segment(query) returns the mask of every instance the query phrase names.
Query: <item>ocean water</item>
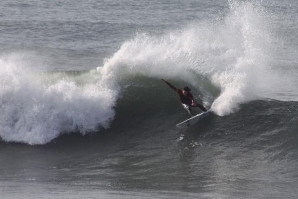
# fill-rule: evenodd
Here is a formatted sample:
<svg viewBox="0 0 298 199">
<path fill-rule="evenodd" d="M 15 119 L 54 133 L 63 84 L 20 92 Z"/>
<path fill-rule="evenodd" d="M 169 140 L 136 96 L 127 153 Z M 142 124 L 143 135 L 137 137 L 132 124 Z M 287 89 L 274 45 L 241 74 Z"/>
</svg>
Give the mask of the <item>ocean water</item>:
<svg viewBox="0 0 298 199">
<path fill-rule="evenodd" d="M 2 0 L 0 4 L 0 131 L 0 194 L 2 198 L 169 198 L 298 198 L 298 192 L 298 131 L 298 25 L 298 2 L 293 0 L 279 1 L 275 0 L 251 1 L 234 0 L 138 1 L 90 0 L 86 1 Z M 188 129 L 178 129 L 174 125 L 188 118 L 178 99 L 177 94 L 161 81 L 162 77 L 181 89 L 186 85 L 190 87 L 197 101 L 212 111 L 211 115 Z"/>
</svg>

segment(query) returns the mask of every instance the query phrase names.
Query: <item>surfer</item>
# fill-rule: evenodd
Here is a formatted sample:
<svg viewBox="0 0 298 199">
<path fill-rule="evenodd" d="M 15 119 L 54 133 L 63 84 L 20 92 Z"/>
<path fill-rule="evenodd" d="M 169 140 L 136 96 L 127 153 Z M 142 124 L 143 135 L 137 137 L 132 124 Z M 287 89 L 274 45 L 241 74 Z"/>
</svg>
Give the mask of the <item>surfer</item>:
<svg viewBox="0 0 298 199">
<path fill-rule="evenodd" d="M 202 111 L 206 112 L 207 111 L 205 107 L 204 107 L 200 104 L 199 104 L 194 101 L 192 93 L 190 91 L 192 90 L 188 87 L 187 86 L 182 89 L 179 89 L 174 86 L 165 80 L 163 79 L 161 80 L 164 82 L 171 88 L 175 91 L 176 91 L 180 98 L 183 108 L 185 108 L 190 115 L 193 116 L 192 112 L 191 111 L 191 107 L 199 107 Z"/>
</svg>

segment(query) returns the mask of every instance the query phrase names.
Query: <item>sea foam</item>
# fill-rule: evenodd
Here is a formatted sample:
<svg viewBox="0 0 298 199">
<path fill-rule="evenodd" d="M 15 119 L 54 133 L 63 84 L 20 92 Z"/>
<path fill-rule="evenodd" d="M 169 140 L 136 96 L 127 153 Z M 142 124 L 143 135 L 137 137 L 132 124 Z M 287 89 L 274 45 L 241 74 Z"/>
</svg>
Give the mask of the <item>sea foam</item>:
<svg viewBox="0 0 298 199">
<path fill-rule="evenodd" d="M 274 96 L 270 94 L 270 85 L 272 85 L 272 80 L 276 79 L 275 73 L 270 66 L 271 58 L 272 41 L 273 37 L 270 28 L 270 14 L 260 5 L 250 2 L 229 1 L 229 10 L 223 18 L 206 21 L 193 22 L 181 30 L 170 31 L 161 36 L 156 36 L 143 33 L 139 33 L 132 39 L 124 43 L 119 50 L 109 60 L 108 58 L 103 66 L 98 68 L 104 77 L 112 77 L 116 81 L 128 76 L 141 75 L 154 78 L 160 78 L 182 80 L 208 94 L 204 87 L 199 84 L 198 75 L 209 78 L 213 85 L 220 89 L 220 94 L 217 96 L 206 97 L 210 100 L 203 103 L 208 104 L 212 104 L 211 109 L 217 114 L 223 116 L 234 112 L 238 109 L 240 104 L 246 103 L 252 100 L 260 99 Z"/>
<path fill-rule="evenodd" d="M 124 42 L 118 51 L 104 62 L 97 70 L 75 76 L 67 75 L 58 76 L 54 73 L 44 73 L 32 72 L 32 68 L 24 60 L 27 56 L 17 54 L 3 55 L 0 61 L 0 138 L 9 142 L 22 142 L 30 144 L 41 144 L 48 143 L 63 133 L 78 132 L 84 134 L 91 131 L 93 132 L 100 128 L 108 128 L 115 115 L 114 108 L 119 97 L 122 80 L 139 75 L 157 79 L 180 80 L 203 93 L 203 103 L 217 114 L 221 116 L 230 114 L 238 110 L 241 104 L 254 100 L 268 98 L 282 100 L 297 100 L 297 71 L 293 69 L 292 75 L 272 66 L 274 58 L 272 53 L 276 43 L 271 28 L 271 15 L 261 6 L 252 2 L 229 1 L 229 6 L 223 17 L 206 21 L 194 21 L 179 30 L 170 30 L 161 35 L 138 33 L 130 40 Z M 218 88 L 219 93 L 211 92 L 209 87 L 202 85 L 202 78 L 208 79 L 214 87 Z"/>
<path fill-rule="evenodd" d="M 15 54 L 0 59 L 0 109 L 1 113 L 0 118 L 0 136 L 4 141 L 23 142 L 30 144 L 44 144 L 54 139 L 62 133 L 73 132 L 78 132 L 85 133 L 90 131 L 94 131 L 101 127 L 107 128 L 111 120 L 115 115 L 113 108 L 115 102 L 117 90 L 110 90 L 99 82 L 94 78 L 85 82 L 81 85 L 76 82 L 73 77 L 71 81 L 65 77 L 50 83 L 46 83 L 45 79 L 52 78 L 50 74 L 41 76 L 30 71 L 19 61 L 20 57 Z"/>
</svg>

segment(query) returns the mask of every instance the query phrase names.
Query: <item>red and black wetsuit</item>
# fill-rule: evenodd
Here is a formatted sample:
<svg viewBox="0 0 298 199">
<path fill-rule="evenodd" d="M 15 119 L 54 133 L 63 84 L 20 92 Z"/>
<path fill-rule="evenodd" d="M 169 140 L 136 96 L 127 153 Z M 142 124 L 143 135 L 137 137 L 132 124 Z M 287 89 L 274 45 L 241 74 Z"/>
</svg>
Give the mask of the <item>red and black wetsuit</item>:
<svg viewBox="0 0 298 199">
<path fill-rule="evenodd" d="M 206 112 L 207 111 L 206 108 L 201 105 L 197 103 L 194 104 L 196 105 L 192 105 L 193 97 L 193 96 L 189 91 L 186 96 L 183 94 L 183 90 L 181 89 L 179 89 L 172 85 L 168 82 L 164 80 L 165 83 L 171 88 L 178 93 L 179 96 L 182 103 L 188 105 L 190 107 L 199 107 L 202 111 Z"/>
<path fill-rule="evenodd" d="M 182 103 L 187 105 L 190 106 L 191 106 L 193 98 L 193 96 L 189 91 L 186 96 L 183 94 L 183 90 L 181 89 L 176 88 L 176 87 L 169 83 L 170 82 L 165 81 L 166 84 L 171 88 L 178 93 L 179 96 Z"/>
<path fill-rule="evenodd" d="M 176 89 L 175 91 L 177 92 L 179 96 L 182 103 L 187 105 L 190 106 L 192 105 L 193 96 L 189 91 L 186 96 L 184 95 L 182 90 L 180 89 Z"/>
</svg>

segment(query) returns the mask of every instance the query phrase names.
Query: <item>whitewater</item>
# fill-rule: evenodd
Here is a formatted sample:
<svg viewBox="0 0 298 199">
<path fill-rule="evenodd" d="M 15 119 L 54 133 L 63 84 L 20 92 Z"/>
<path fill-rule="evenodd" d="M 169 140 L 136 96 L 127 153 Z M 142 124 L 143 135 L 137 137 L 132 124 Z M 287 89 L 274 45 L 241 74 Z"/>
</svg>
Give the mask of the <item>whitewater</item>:
<svg viewBox="0 0 298 199">
<path fill-rule="evenodd" d="M 130 86 L 133 82 L 123 86 L 123 82 L 137 76 L 152 78 L 159 82 L 161 78 L 176 81 L 180 81 L 198 91 L 202 97 L 202 103 L 213 111 L 217 116 L 226 116 L 234 113 L 239 110 L 240 105 L 256 100 L 270 100 L 297 101 L 297 67 L 286 69 L 281 65 L 275 64 L 278 49 L 282 49 L 284 44 L 281 38 L 277 37 L 275 32 L 274 16 L 267 9 L 255 2 L 247 2 L 229 1 L 226 13 L 215 18 L 201 21 L 193 21 L 184 25 L 180 28 L 168 30 L 160 34 L 155 34 L 139 31 L 134 34 L 131 39 L 124 41 L 119 50 L 109 57 L 105 59 L 102 65 L 94 69 L 74 73 L 36 70 L 32 65 L 32 61 L 26 61 L 29 53 L 11 53 L 2 55 L 0 62 L 1 71 L 0 100 L 1 108 L 0 125 L 0 137 L 7 142 L 23 142 L 31 145 L 48 143 L 62 134 L 76 132 L 83 134 L 98 131 L 103 128 L 108 128 L 115 117 L 115 108 L 126 88 Z"/>
<path fill-rule="evenodd" d="M 0 199 L 58 198 L 64 199 L 99 198 L 139 199 L 156 198 L 168 199 L 195 198 L 211 199 L 242 198 L 298 198 L 298 193 L 298 149 L 297 145 L 298 115 L 298 60 L 297 1 L 293 0 L 228 0 L 206 1 L 133 0 L 119 1 L 40 0 L 22 1 L 1 0 L 0 19 Z M 176 93 L 160 79 L 165 79 L 178 88 L 189 86 L 196 101 L 211 110 L 209 115 L 187 129 L 176 128 L 176 124 L 189 118 Z M 194 113 L 201 113 L 200 109 L 193 108 Z"/>
</svg>

